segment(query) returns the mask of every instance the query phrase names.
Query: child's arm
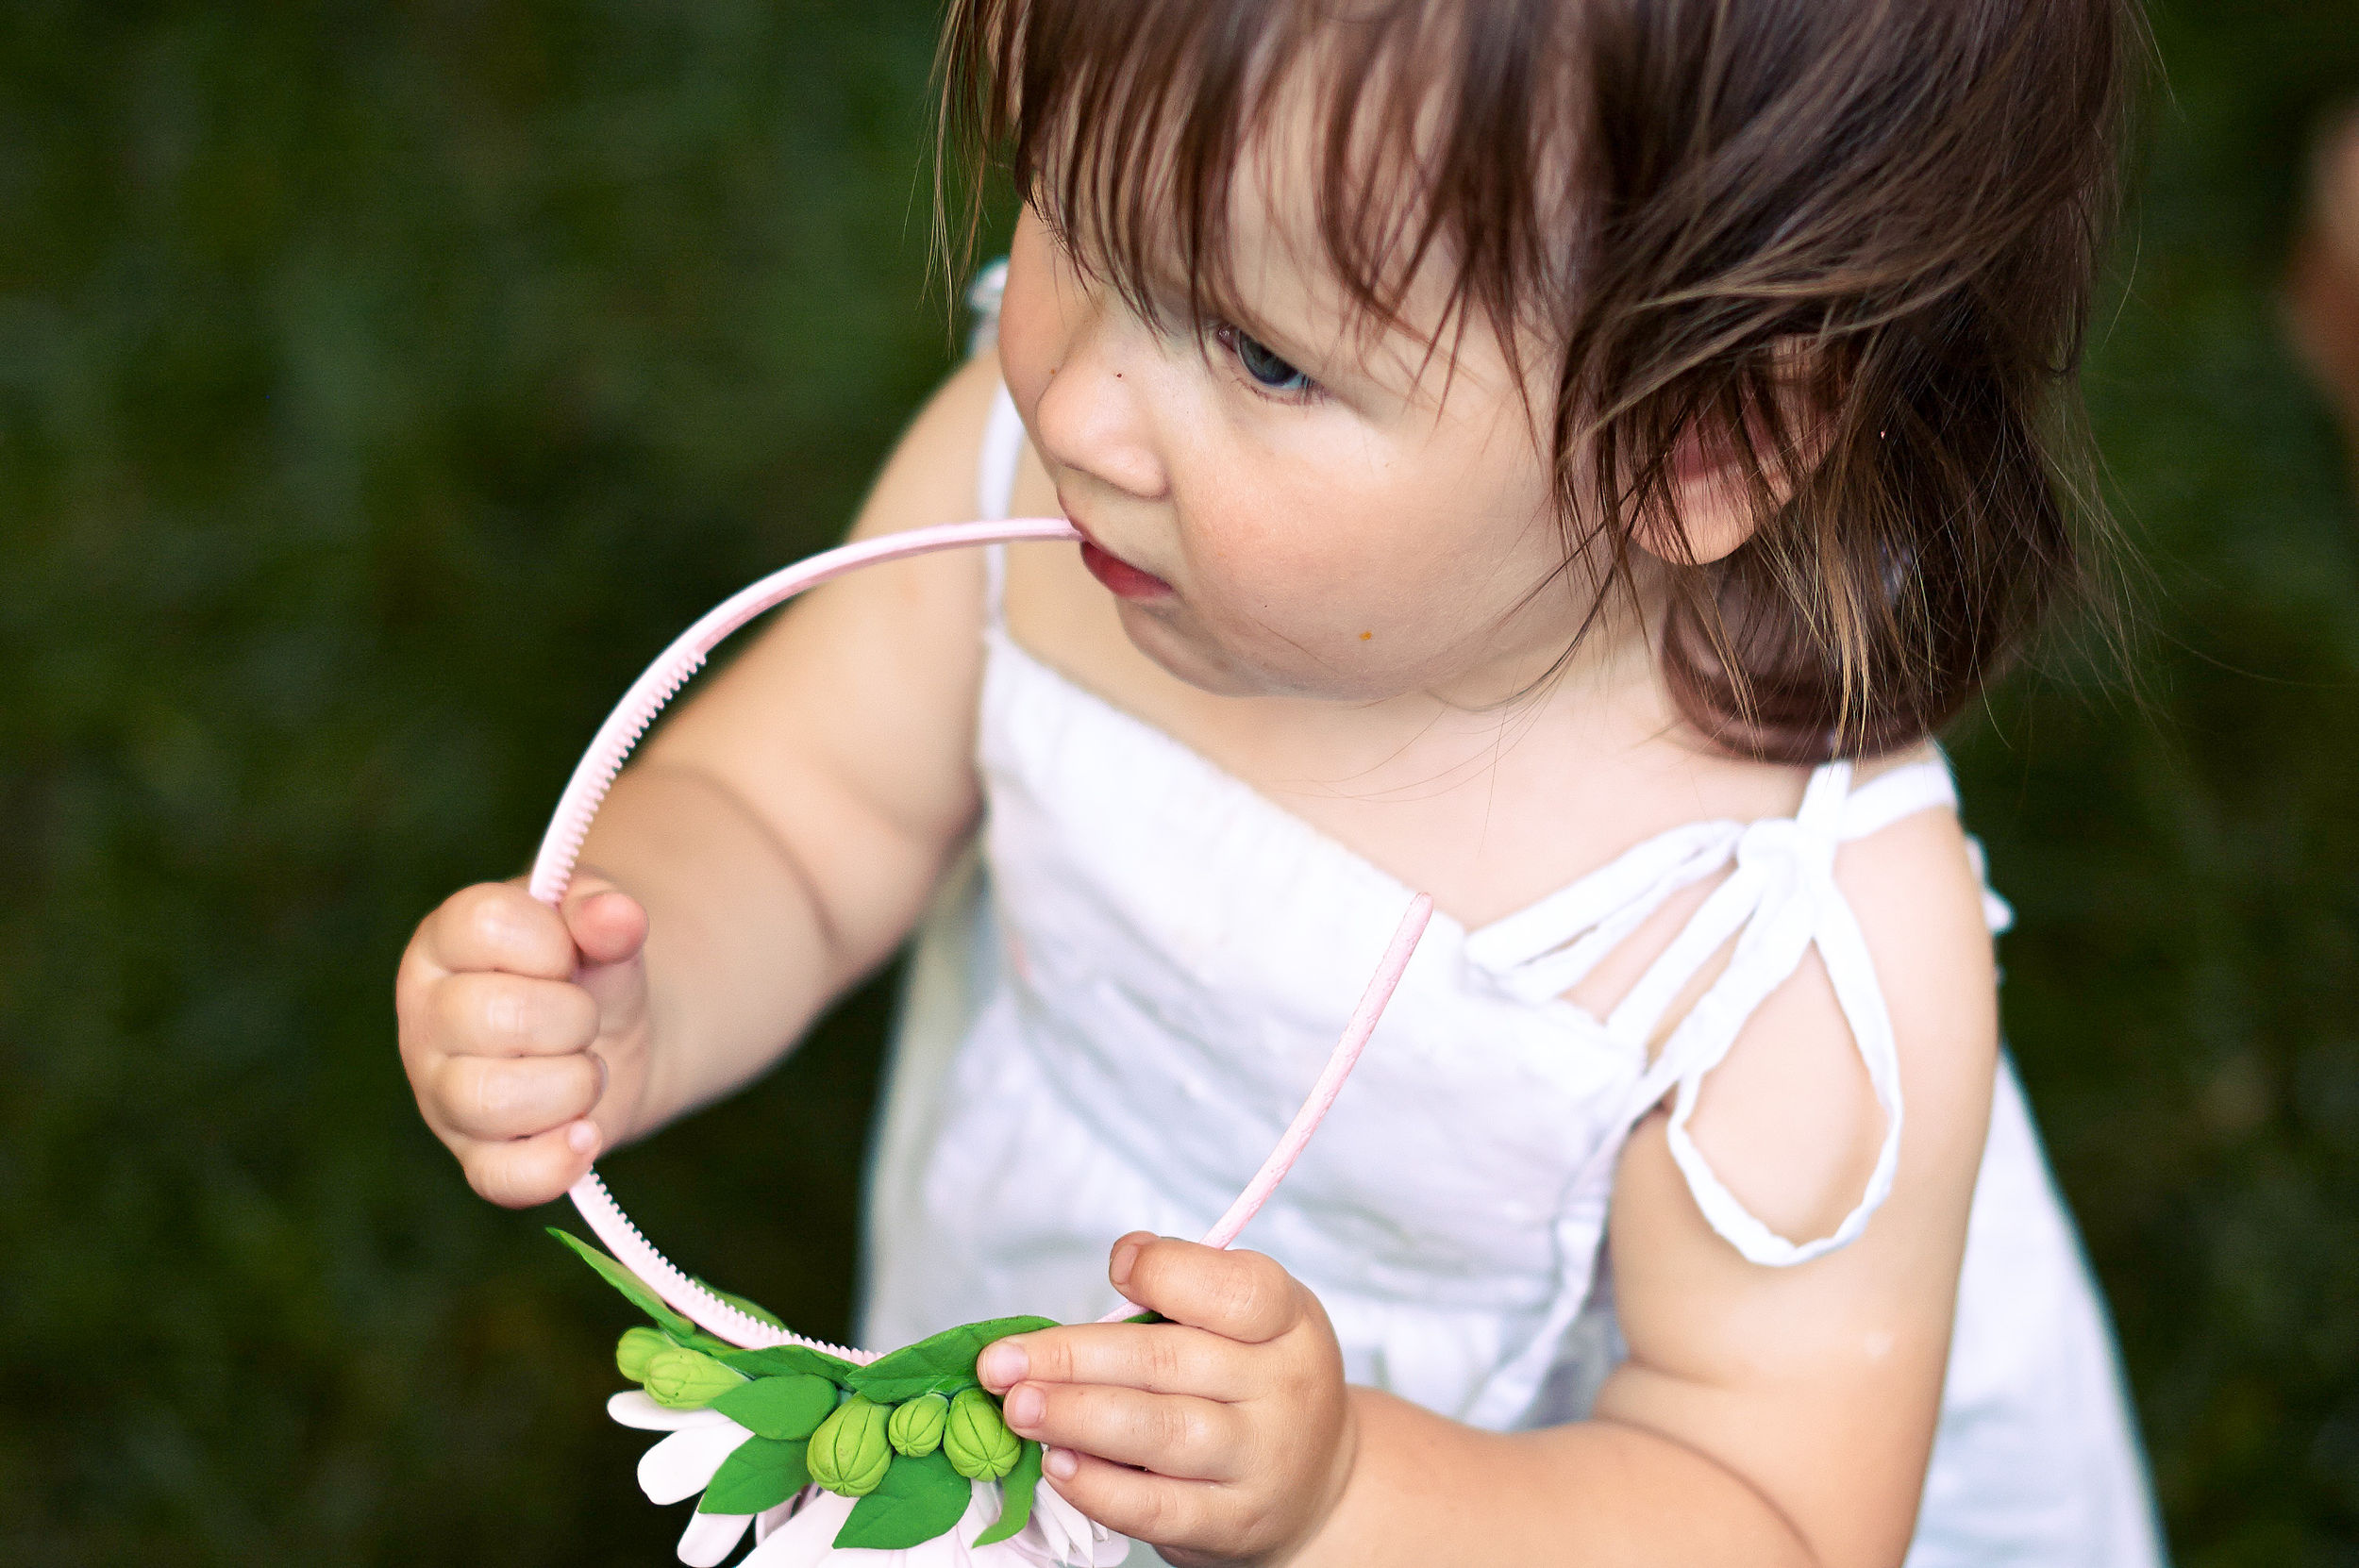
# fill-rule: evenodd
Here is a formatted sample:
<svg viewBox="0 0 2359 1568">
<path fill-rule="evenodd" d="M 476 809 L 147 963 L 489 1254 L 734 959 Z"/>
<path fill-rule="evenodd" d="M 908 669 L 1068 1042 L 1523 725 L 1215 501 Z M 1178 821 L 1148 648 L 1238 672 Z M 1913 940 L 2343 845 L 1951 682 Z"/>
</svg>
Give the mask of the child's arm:
<svg viewBox="0 0 2359 1568">
<path fill-rule="evenodd" d="M 812 592 L 686 703 L 619 779 L 596 819 L 562 912 L 547 909 L 511 883 L 466 888 L 423 921 L 406 952 L 395 990 L 404 1060 L 423 1113 L 485 1197 L 520 1207 L 561 1194 L 600 1149 L 637 1136 L 748 1079 L 776 1059 L 830 999 L 895 950 L 979 811 L 971 761 L 981 620 L 982 564 L 963 551 L 859 574 Z M 976 449 L 997 378 L 995 363 L 980 361 L 953 375 L 906 434 L 864 505 L 853 534 L 861 537 L 972 517 Z"/>
<path fill-rule="evenodd" d="M 1480 1432 L 1373 1391 L 1344 1389 L 1333 1337 L 1314 1297 L 1269 1259 L 1129 1237 L 1114 1257 L 1124 1294 L 1174 1319 L 1171 1326 L 1053 1329 L 992 1347 L 982 1368 L 1018 1430 L 1082 1453 L 1047 1470 L 1060 1492 L 1113 1526 L 1143 1535 L 1176 1560 L 1430 1567 L 1453 1563 L 1797 1564 L 1808 1568 L 1891 1568 L 1907 1549 L 1936 1417 L 1968 1207 L 1982 1152 L 1996 1059 L 1995 981 L 1974 879 L 1954 819 L 1928 813 L 1842 850 L 1837 876 L 1865 929 L 1897 1032 L 1907 1119 L 1895 1189 L 1855 1243 L 1790 1270 L 1751 1265 L 1708 1226 L 1669 1156 L 1659 1114 L 1634 1132 L 1614 1193 L 1611 1243 L 1618 1312 L 1631 1351 L 1586 1422 L 1518 1435 Z M 1756 1014 L 1705 1091 L 1693 1131 L 1737 1193 L 1772 1226 L 1794 1236 L 1824 1234 L 1855 1200 L 1883 1130 L 1839 1009 L 1814 959 Z"/>
</svg>

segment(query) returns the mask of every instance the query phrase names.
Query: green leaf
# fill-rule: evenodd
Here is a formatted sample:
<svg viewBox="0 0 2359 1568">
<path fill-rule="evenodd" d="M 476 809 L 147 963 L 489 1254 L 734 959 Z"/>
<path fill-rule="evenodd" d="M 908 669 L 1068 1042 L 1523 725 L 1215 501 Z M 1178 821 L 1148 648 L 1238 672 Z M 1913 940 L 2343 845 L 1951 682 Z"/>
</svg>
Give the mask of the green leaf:
<svg viewBox="0 0 2359 1568">
<path fill-rule="evenodd" d="M 1042 1473 L 1043 1448 L 1039 1443 L 1027 1440 L 1022 1454 L 1014 1467 L 1002 1482 L 1003 1507 L 998 1520 L 975 1539 L 973 1545 L 979 1547 L 1009 1539 L 1026 1526 L 1030 1517 L 1035 1491 Z"/>
<path fill-rule="evenodd" d="M 836 1548 L 898 1549 L 913 1546 L 946 1533 L 957 1526 L 972 1501 L 972 1483 L 956 1473 L 941 1451 L 920 1458 L 895 1457 L 878 1489 L 861 1499 L 832 1542 Z"/>
<path fill-rule="evenodd" d="M 657 1294 L 616 1259 L 564 1230 L 550 1226 L 548 1232 L 572 1249 L 616 1290 L 652 1318 L 664 1330 L 684 1343 L 695 1341 L 701 1334 L 693 1323 L 662 1302 Z"/>
<path fill-rule="evenodd" d="M 766 1439 L 806 1440 L 838 1405 L 838 1388 L 829 1378 L 807 1374 L 791 1374 L 762 1377 L 732 1388 L 711 1400 L 709 1406 Z"/>
<path fill-rule="evenodd" d="M 754 1514 L 778 1505 L 810 1483 L 805 1441 L 779 1441 L 758 1435 L 741 1443 L 722 1463 L 699 1501 L 696 1511 L 720 1514 Z"/>
<path fill-rule="evenodd" d="M 898 1403 L 929 1393 L 951 1393 L 978 1384 L 974 1364 L 981 1350 L 1000 1338 L 1059 1326 L 1054 1320 L 1032 1315 L 987 1320 L 955 1327 L 893 1352 L 851 1373 L 845 1385 L 879 1403 Z"/>
<path fill-rule="evenodd" d="M 791 1344 L 747 1350 L 740 1349 L 715 1353 L 725 1363 L 754 1377 L 793 1375 L 810 1375 L 827 1378 L 840 1388 L 848 1386 L 848 1378 L 856 1369 L 853 1363 L 803 1345 Z"/>
<path fill-rule="evenodd" d="M 773 1312 L 747 1298 L 719 1289 L 699 1277 L 696 1282 L 716 1297 L 773 1327 L 786 1329 L 787 1326 Z"/>
<path fill-rule="evenodd" d="M 970 1369 L 964 1373 L 947 1373 L 936 1375 L 912 1375 L 861 1380 L 855 1389 L 880 1404 L 896 1405 L 931 1393 L 938 1393 L 946 1397 L 980 1385 Z"/>
</svg>

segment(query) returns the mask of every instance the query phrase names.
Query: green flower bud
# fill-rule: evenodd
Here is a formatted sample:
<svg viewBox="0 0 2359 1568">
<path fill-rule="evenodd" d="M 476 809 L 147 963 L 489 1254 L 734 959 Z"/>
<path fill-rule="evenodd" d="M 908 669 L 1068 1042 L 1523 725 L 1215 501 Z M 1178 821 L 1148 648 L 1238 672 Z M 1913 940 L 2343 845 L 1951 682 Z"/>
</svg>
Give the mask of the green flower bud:
<svg viewBox="0 0 2359 1568">
<path fill-rule="evenodd" d="M 622 1335 L 616 1349 L 616 1364 L 622 1375 L 635 1382 L 645 1382 L 649 1361 L 656 1354 L 675 1347 L 674 1342 L 657 1329 L 643 1326 L 630 1328 Z"/>
<path fill-rule="evenodd" d="M 1022 1451 L 1022 1442 L 1007 1428 L 996 1403 L 979 1387 L 960 1392 L 950 1403 L 942 1446 L 956 1473 L 973 1481 L 995 1481 L 1012 1472 Z"/>
<path fill-rule="evenodd" d="M 746 1380 L 744 1376 L 703 1352 L 672 1346 L 651 1354 L 644 1368 L 645 1390 L 659 1404 L 677 1409 L 700 1409 L 722 1393 Z"/>
<path fill-rule="evenodd" d="M 845 1496 L 859 1497 L 873 1493 L 882 1481 L 894 1457 L 888 1436 L 889 1410 L 857 1393 L 825 1419 L 810 1439 L 806 1457 L 811 1478 L 820 1487 Z"/>
<path fill-rule="evenodd" d="M 889 1425 L 889 1437 L 895 1451 L 912 1458 L 922 1458 L 935 1451 L 942 1444 L 950 1402 L 940 1393 L 929 1393 L 901 1404 L 894 1409 Z"/>
</svg>

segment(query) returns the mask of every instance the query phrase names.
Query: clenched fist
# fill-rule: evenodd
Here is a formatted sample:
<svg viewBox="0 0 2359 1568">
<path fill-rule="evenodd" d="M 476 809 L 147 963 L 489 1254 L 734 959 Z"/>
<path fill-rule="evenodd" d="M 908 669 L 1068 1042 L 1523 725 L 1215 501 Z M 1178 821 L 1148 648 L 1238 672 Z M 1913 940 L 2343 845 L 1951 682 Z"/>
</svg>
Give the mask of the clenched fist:
<svg viewBox="0 0 2359 1568">
<path fill-rule="evenodd" d="M 477 884 L 454 894 L 422 922 L 405 952 L 394 987 L 401 1053 L 427 1126 L 452 1149 L 476 1192 L 495 1203 L 521 1208 L 553 1200 L 581 1176 L 600 1149 L 629 1133 L 646 1084 L 648 1033 L 644 946 L 649 924 L 641 904 L 593 874 L 577 876 L 561 909 L 551 909 L 512 884 Z"/>
</svg>

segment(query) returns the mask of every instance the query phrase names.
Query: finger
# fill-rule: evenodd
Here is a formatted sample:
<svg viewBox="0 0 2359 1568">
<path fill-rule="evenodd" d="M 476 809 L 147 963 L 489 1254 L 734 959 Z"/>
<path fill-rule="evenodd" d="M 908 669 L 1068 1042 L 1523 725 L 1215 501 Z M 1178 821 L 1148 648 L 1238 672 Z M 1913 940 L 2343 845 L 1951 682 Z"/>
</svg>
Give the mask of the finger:
<svg viewBox="0 0 2359 1568">
<path fill-rule="evenodd" d="M 1024 1380 L 1122 1386 L 1157 1393 L 1183 1393 L 1219 1400 L 1239 1400 L 1256 1392 L 1244 1351 L 1231 1340 L 1180 1324 L 1146 1325 L 1118 1324 L 1066 1326 L 1011 1337 L 988 1346 L 978 1360 L 978 1377 L 995 1393 Z"/>
<path fill-rule="evenodd" d="M 434 990 L 432 1005 L 443 1048 L 450 1053 L 484 1056 L 549 1056 L 583 1051 L 597 1038 L 599 1020 L 596 1000 L 579 986 L 568 982 L 494 972 L 476 971 L 454 974 Z"/>
<path fill-rule="evenodd" d="M 1224 1517 L 1225 1493 L 1218 1483 L 1174 1478 L 1119 1465 L 1088 1454 L 1060 1448 L 1049 1450 L 1044 1459 L 1044 1473 L 1053 1490 L 1086 1515 L 1115 1531 L 1153 1544 L 1180 1545 L 1212 1539 Z"/>
<path fill-rule="evenodd" d="M 436 1075 L 435 1102 L 443 1123 L 466 1138 L 501 1141 L 530 1137 L 588 1116 L 603 1094 L 607 1075 L 603 1059 L 587 1051 L 558 1057 L 508 1058 L 460 1056 L 444 1057 Z"/>
<path fill-rule="evenodd" d="M 513 885 L 486 883 L 460 890 L 434 911 L 423 929 L 427 956 L 447 972 L 494 970 L 560 980 L 572 976 L 577 960 L 573 940 L 559 913 Z"/>
<path fill-rule="evenodd" d="M 583 962 L 599 965 L 620 962 L 635 956 L 644 943 L 649 925 L 644 907 L 634 898 L 594 874 L 578 876 L 563 900 L 562 914 Z"/>
<path fill-rule="evenodd" d="M 1248 1437 L 1244 1416 L 1230 1405 L 1192 1396 L 1147 1394 L 1135 1390 L 1094 1385 L 1046 1384 L 1027 1381 L 1011 1390 L 1003 1404 L 1004 1418 L 1012 1431 L 1052 1446 L 1068 1447 L 1179 1479 L 1229 1480 L 1240 1473 Z"/>
<path fill-rule="evenodd" d="M 458 1153 L 468 1182 L 479 1195 L 505 1208 L 526 1208 L 551 1201 L 561 1195 L 589 1170 L 600 1144 L 595 1127 L 586 1121 L 575 1121 L 530 1138 L 463 1144 Z"/>
<path fill-rule="evenodd" d="M 1258 1253 L 1220 1250 L 1169 1238 L 1147 1237 L 1142 1233 L 1124 1237 L 1113 1249 L 1109 1276 L 1126 1298 L 1178 1323 L 1193 1326 L 1246 1344 L 1266 1343 L 1290 1330 L 1303 1319 L 1307 1293 L 1273 1260 Z"/>
</svg>

